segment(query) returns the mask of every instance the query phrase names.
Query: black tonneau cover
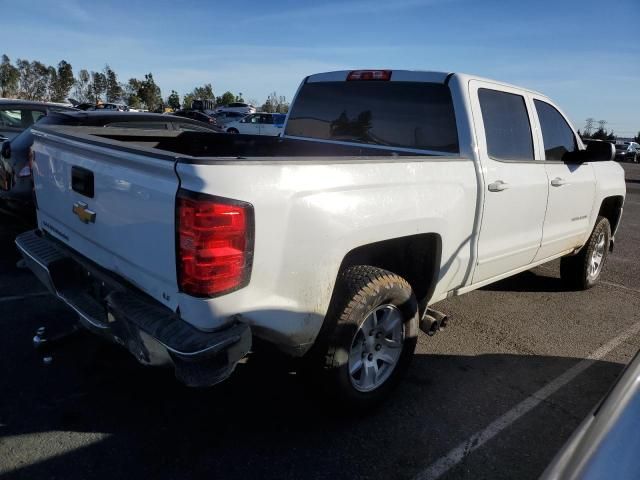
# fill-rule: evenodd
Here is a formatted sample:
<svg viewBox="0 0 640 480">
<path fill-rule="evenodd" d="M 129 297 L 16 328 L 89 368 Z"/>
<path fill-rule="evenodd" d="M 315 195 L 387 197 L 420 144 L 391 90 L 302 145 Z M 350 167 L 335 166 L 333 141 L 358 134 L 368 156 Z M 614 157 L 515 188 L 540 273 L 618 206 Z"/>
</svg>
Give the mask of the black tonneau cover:
<svg viewBox="0 0 640 480">
<path fill-rule="evenodd" d="M 44 126 L 34 128 L 34 134 L 49 134 L 96 145 L 140 153 L 144 151 L 157 157 L 174 160 L 178 157 L 195 157 L 199 163 L 207 157 L 213 160 L 217 158 L 280 157 L 366 157 L 430 156 L 429 154 L 381 148 L 330 143 L 314 140 L 305 140 L 266 136 L 199 132 L 159 131 L 128 128 Z M 181 161 L 189 161 L 189 158 L 181 158 Z"/>
</svg>

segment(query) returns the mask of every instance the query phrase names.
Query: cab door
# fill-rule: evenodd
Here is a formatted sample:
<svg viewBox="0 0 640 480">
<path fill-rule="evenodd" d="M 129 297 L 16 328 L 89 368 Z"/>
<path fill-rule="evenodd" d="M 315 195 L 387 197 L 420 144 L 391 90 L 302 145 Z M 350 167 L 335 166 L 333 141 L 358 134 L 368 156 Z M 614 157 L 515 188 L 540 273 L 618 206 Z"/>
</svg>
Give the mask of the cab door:
<svg viewBox="0 0 640 480">
<path fill-rule="evenodd" d="M 490 82 L 473 80 L 469 84 L 471 107 L 478 150 L 484 178 L 485 197 L 478 246 L 477 262 L 473 277 L 473 284 L 493 278 L 530 264 L 534 259 L 542 241 L 542 230 L 547 203 L 548 185 L 544 162 L 536 160 L 537 144 L 532 127 L 534 123 L 531 101 L 526 92 Z"/>
<path fill-rule="evenodd" d="M 549 187 L 548 205 L 543 228 L 542 246 L 536 256 L 536 260 L 547 258 L 565 251 L 581 246 L 591 226 L 591 214 L 595 199 L 596 179 L 591 163 L 576 163 L 571 161 L 571 154 L 579 149 L 577 137 L 562 113 L 545 98 L 534 95 L 533 101 L 542 144 L 539 157 L 544 161 Z"/>
<path fill-rule="evenodd" d="M 273 123 L 273 116 L 269 114 L 259 114 L 259 135 L 273 135 L 272 130 L 273 126 L 272 121 Z"/>
<path fill-rule="evenodd" d="M 238 128 L 240 134 L 260 135 L 260 114 L 253 114 L 243 118 L 238 124 Z"/>
</svg>

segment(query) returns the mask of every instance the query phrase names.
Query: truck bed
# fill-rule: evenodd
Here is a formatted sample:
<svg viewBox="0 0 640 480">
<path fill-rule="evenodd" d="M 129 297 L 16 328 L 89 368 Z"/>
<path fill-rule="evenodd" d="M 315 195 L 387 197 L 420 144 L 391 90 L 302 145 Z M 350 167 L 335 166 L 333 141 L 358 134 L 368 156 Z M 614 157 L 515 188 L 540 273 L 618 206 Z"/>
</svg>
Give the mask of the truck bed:
<svg viewBox="0 0 640 480">
<path fill-rule="evenodd" d="M 425 153 L 383 148 L 328 143 L 324 141 L 295 139 L 267 136 L 197 132 L 159 131 L 124 128 L 82 127 L 68 126 L 43 126 L 36 130 L 45 134 L 49 133 L 65 138 L 81 140 L 93 144 L 107 146 L 139 153 L 143 151 L 154 154 L 157 158 L 165 158 L 175 161 L 177 156 L 196 157 L 199 163 L 206 163 L 223 159 L 262 160 L 277 158 L 283 160 L 298 157 L 312 157 L 317 160 L 321 157 L 345 157 L 345 159 L 380 157 L 414 157 L 418 156 L 433 157 Z"/>
</svg>

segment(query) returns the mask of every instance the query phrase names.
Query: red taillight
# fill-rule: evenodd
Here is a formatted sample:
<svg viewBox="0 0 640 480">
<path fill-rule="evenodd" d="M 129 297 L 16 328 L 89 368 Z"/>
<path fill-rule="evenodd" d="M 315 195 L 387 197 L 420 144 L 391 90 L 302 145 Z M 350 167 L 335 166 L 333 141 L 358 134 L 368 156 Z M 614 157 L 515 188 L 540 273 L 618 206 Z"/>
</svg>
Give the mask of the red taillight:
<svg viewBox="0 0 640 480">
<path fill-rule="evenodd" d="M 209 297 L 231 292 L 247 285 L 250 277 L 253 252 L 253 233 L 254 227 L 253 208 L 251 204 L 228 199 L 179 191 L 177 201 L 177 266 L 180 291 L 194 296 Z"/>
<path fill-rule="evenodd" d="M 349 73 L 347 77 L 347 81 L 365 80 L 382 81 L 387 81 L 391 79 L 392 70 L 356 70 Z"/>
</svg>

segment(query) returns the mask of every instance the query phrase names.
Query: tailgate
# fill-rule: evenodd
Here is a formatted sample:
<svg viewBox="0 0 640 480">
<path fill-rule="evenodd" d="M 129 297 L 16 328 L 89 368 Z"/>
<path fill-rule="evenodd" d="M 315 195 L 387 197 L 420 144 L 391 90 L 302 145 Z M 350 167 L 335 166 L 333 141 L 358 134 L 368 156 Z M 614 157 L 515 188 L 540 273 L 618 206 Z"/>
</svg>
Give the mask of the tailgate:
<svg viewBox="0 0 640 480">
<path fill-rule="evenodd" d="M 112 145 L 88 142 L 79 138 L 35 131 L 33 174 L 38 208 L 38 224 L 41 229 L 107 270 L 114 272 L 173 309 L 177 306 L 177 289 L 175 258 L 175 198 L 179 183 L 174 170 L 174 157 L 142 153 Z"/>
</svg>

